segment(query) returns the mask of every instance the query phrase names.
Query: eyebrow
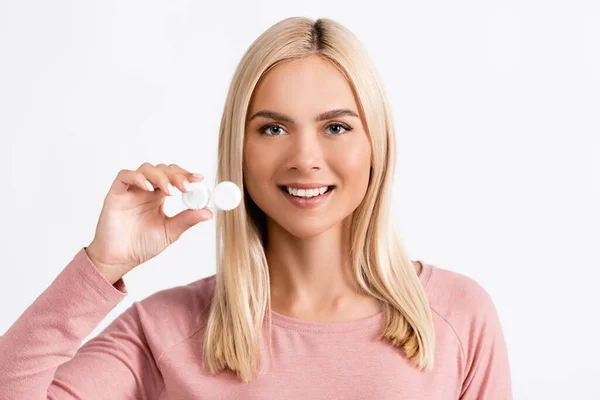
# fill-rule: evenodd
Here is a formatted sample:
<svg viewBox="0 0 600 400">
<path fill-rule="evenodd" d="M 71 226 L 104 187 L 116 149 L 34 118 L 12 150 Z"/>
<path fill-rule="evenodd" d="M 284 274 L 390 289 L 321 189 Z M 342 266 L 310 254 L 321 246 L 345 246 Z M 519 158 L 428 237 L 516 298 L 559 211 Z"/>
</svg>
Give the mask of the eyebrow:
<svg viewBox="0 0 600 400">
<path fill-rule="evenodd" d="M 359 117 L 355 112 L 349 109 L 335 109 L 324 112 L 320 114 L 315 118 L 315 122 L 346 116 Z M 290 117 L 285 115 L 274 111 L 266 110 L 261 110 L 253 115 L 249 120 L 250 121 L 258 117 L 262 117 L 280 121 L 287 122 L 293 125 L 296 122 Z"/>
</svg>

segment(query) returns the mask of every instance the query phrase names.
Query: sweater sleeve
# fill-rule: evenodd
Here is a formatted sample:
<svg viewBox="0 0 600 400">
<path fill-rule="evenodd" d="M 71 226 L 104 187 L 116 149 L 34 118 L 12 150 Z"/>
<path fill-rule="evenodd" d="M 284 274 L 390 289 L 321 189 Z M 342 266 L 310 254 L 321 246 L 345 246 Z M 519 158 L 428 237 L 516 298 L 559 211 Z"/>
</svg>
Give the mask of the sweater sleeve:
<svg viewBox="0 0 600 400">
<path fill-rule="evenodd" d="M 118 317 L 98 335 L 81 346 L 83 340 L 128 293 L 123 278 L 111 285 L 98 271 L 82 248 L 51 284 L 24 312 L 0 339 L 0 399 L 150 399 L 157 398 L 163 386 L 161 374 L 148 347 L 138 313 L 139 309 L 137 301 Z"/>
<path fill-rule="evenodd" d="M 475 310 L 467 325 L 460 329 L 465 333 L 462 344 L 466 360 L 460 400 L 512 400 L 511 380 L 508 353 L 499 318 L 494 304 L 489 294 L 479 284 L 472 282 L 469 302 Z"/>
</svg>

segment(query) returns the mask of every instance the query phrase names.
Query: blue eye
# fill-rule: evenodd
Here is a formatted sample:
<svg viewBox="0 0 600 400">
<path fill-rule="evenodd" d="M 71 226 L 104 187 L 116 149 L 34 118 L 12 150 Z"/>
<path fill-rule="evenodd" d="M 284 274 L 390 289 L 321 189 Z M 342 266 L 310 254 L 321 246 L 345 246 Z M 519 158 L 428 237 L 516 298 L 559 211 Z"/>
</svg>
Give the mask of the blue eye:
<svg viewBox="0 0 600 400">
<path fill-rule="evenodd" d="M 281 130 L 282 128 L 281 126 L 277 125 L 266 125 L 262 127 L 258 130 L 263 134 L 266 134 L 266 131 L 271 128 L 277 128 Z M 278 134 L 270 135 L 269 133 L 269 136 L 278 136 Z"/>
<path fill-rule="evenodd" d="M 333 127 L 341 127 L 346 132 L 340 132 L 338 128 L 338 132 L 333 132 L 332 135 L 335 136 L 340 136 L 345 134 L 353 129 L 349 126 L 345 124 L 337 123 L 333 123 L 329 125 L 328 125 L 326 129 Z M 284 128 L 277 124 L 267 124 L 258 129 L 260 133 L 269 136 L 278 136 L 281 134 L 271 134 L 267 133 L 268 130 L 272 128 L 276 128 L 282 130 Z"/>
<path fill-rule="evenodd" d="M 334 123 L 330 125 L 326 128 L 328 129 L 335 126 L 336 127 L 340 127 L 340 128 L 345 130 L 347 132 L 339 133 L 334 133 L 337 135 L 342 135 L 352 130 L 353 129 L 348 126 L 343 124 L 335 123 Z"/>
</svg>

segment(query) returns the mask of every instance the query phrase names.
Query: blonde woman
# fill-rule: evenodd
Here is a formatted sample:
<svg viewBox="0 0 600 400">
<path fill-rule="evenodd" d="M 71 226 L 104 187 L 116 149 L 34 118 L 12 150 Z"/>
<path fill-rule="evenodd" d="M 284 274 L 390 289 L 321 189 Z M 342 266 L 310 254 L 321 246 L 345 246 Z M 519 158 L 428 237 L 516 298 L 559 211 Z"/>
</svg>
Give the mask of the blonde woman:
<svg viewBox="0 0 600 400">
<path fill-rule="evenodd" d="M 219 139 L 217 182 L 231 180 L 243 189 L 244 197 L 238 209 L 216 213 L 217 253 L 216 274 L 182 286 L 163 290 L 133 304 L 100 334 L 80 347 L 82 341 L 128 293 L 122 276 L 162 252 L 192 226 L 213 216 L 207 209 L 165 217 L 161 207 L 171 185 L 185 192 L 188 182 L 203 180 L 180 166 L 144 163 L 136 170 L 121 170 L 106 197 L 92 243 L 81 249 L 52 283 L 0 339 L 0 397 L 8 399 L 370 399 L 511 399 L 508 354 L 495 308 L 487 292 L 471 278 L 420 261 L 412 262 L 401 244 L 392 216 L 392 188 L 396 159 L 395 134 L 384 90 L 363 46 L 345 27 L 330 19 L 288 18 L 271 27 L 250 46 L 233 77 L 222 117 Z"/>
</svg>

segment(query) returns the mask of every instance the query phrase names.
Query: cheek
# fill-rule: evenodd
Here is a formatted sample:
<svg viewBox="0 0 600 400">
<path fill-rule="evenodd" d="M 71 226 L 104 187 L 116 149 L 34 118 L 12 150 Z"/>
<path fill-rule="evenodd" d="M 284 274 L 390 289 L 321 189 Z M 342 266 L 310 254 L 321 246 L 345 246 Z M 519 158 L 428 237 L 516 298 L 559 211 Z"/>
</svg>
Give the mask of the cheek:
<svg viewBox="0 0 600 400">
<path fill-rule="evenodd" d="M 266 184 L 266 181 L 270 180 L 273 170 L 274 161 L 270 152 L 264 150 L 248 141 L 245 146 L 244 153 L 244 174 L 248 184 L 260 186 Z"/>
<path fill-rule="evenodd" d="M 369 144 L 362 143 L 359 145 L 348 146 L 337 153 L 338 162 L 336 163 L 346 177 L 349 175 L 353 178 L 352 181 L 359 182 L 363 176 L 368 177 L 371 164 L 371 157 Z"/>
<path fill-rule="evenodd" d="M 260 181 L 264 180 L 268 178 L 270 174 L 270 164 L 267 158 L 263 156 L 250 156 L 245 163 L 246 173 L 247 176 L 256 181 Z"/>
</svg>

